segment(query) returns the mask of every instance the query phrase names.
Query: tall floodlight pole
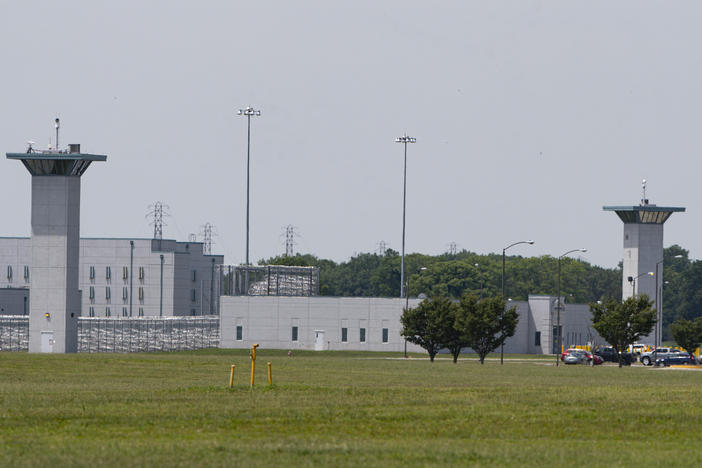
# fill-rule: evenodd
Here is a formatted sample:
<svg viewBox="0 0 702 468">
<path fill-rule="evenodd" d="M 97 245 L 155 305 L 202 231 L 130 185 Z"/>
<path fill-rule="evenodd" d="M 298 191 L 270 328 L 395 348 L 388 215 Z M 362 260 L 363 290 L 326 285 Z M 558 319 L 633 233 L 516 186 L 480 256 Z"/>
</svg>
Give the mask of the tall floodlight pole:
<svg viewBox="0 0 702 468">
<path fill-rule="evenodd" d="M 407 158 L 407 143 L 416 143 L 416 138 L 410 137 L 406 135 L 397 138 L 395 142 L 404 144 L 404 165 L 403 188 L 403 208 L 402 231 L 402 246 L 401 269 L 401 288 L 400 297 L 404 297 L 406 293 L 405 283 L 404 279 L 405 273 L 405 250 L 406 204 L 406 180 Z"/>
<path fill-rule="evenodd" d="M 251 116 L 260 116 L 261 114 L 260 110 L 255 110 L 251 107 L 246 107 L 245 109 L 241 109 L 238 111 L 238 115 L 242 115 L 247 117 L 247 183 L 246 206 L 246 265 L 250 265 L 249 258 L 249 211 L 250 205 L 249 201 L 250 191 L 250 142 Z"/>
<path fill-rule="evenodd" d="M 502 252 L 502 296 L 503 302 L 505 299 L 505 259 L 506 257 L 505 252 L 510 248 L 517 245 L 522 244 L 528 244 L 533 245 L 535 241 L 531 240 L 525 241 L 519 241 L 511 244 L 504 248 Z M 501 365 L 503 364 L 504 348 L 504 341 L 501 345 L 500 359 Z M 503 314 L 504 316 L 504 309 Z"/>
<path fill-rule="evenodd" d="M 654 345 L 657 347 L 661 347 L 662 337 L 662 311 L 659 302 L 659 292 L 662 296 L 662 292 L 661 290 L 664 283 L 659 275 L 658 269 L 659 265 L 663 264 L 664 260 L 660 260 L 660 261 L 656 263 L 655 276 L 657 279 L 656 281 L 657 285 L 655 293 L 655 304 L 657 317 L 657 321 L 655 329 Z M 672 258 L 683 258 L 683 255 L 676 255 Z M 663 273 L 663 270 L 660 271 Z"/>
<path fill-rule="evenodd" d="M 581 248 L 577 249 L 570 250 L 566 252 L 558 257 L 558 277 L 557 300 L 557 323 L 556 332 L 557 338 L 556 345 L 557 343 L 555 357 L 556 355 L 556 366 L 558 367 L 560 358 L 561 342 L 561 335 L 562 337 L 560 321 L 561 301 L 561 259 L 565 256 L 571 253 L 576 252 L 587 252 L 587 249 Z"/>
</svg>

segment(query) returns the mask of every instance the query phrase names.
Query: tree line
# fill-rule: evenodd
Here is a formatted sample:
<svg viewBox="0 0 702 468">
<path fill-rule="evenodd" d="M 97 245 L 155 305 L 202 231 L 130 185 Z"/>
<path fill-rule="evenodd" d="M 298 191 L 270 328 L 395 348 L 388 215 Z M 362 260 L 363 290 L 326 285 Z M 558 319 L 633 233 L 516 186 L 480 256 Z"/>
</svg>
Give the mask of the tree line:
<svg viewBox="0 0 702 468">
<path fill-rule="evenodd" d="M 498 254 L 483 255 L 463 250 L 454 255 L 446 254 L 433 256 L 415 253 L 405 256 L 409 296 L 444 297 L 457 300 L 467 294 L 482 298 L 501 296 L 501 280 L 502 256 Z M 387 297 L 400 297 L 400 255 L 391 248 L 382 253 L 359 253 L 344 262 L 322 259 L 310 254 L 298 254 L 294 256 L 280 256 L 262 260 L 258 264 L 302 266 L 315 266 L 320 268 L 320 294 L 326 296 Z M 677 245 L 664 249 L 663 275 L 665 280 L 663 298 L 663 338 L 669 341 L 673 336 L 669 325 L 680 319 L 692 320 L 702 315 L 702 261 L 689 259 L 688 251 Z M 562 258 L 561 263 L 561 292 L 569 303 L 592 303 L 621 298 L 622 278 L 621 264 L 616 268 L 603 268 L 575 258 Z M 549 256 L 532 257 L 508 256 L 506 260 L 505 297 L 515 300 L 526 300 L 529 294 L 555 295 L 557 291 L 557 258 Z"/>
</svg>

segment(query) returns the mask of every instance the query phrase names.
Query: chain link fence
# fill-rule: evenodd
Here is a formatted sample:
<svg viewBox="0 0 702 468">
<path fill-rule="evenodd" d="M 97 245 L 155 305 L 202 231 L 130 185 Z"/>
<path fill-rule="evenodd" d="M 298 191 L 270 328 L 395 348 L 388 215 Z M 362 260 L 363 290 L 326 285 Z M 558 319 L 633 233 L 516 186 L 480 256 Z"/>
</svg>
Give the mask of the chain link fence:
<svg viewBox="0 0 702 468">
<path fill-rule="evenodd" d="M 191 350 L 207 348 L 215 348 L 219 346 L 219 316 L 200 316 L 198 317 L 150 317 L 128 318 L 94 318 L 82 317 L 78 319 L 78 352 L 91 353 L 103 352 L 118 353 Z M 29 339 L 29 321 L 27 316 L 0 316 L 0 351 L 27 351 Z"/>
</svg>

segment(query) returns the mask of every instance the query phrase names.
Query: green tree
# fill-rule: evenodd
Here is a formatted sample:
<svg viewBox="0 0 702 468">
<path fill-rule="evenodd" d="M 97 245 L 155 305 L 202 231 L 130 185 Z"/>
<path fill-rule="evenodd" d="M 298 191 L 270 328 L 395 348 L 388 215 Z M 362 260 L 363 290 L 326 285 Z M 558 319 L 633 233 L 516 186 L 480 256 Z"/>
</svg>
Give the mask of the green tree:
<svg viewBox="0 0 702 468">
<path fill-rule="evenodd" d="M 480 300 L 474 295 L 464 295 L 461 299 L 454 327 L 463 335 L 465 344 L 471 348 L 478 354 L 481 364 L 484 364 L 485 356 L 504 343 L 506 339 L 514 335 L 518 321 L 518 316 L 515 306 L 506 311 L 506 301 L 499 297 L 493 297 Z"/>
<path fill-rule="evenodd" d="M 440 349 L 452 346 L 451 352 L 454 356 L 454 363 L 459 353 L 454 353 L 455 345 L 453 341 L 455 331 L 453 327 L 456 315 L 456 306 L 449 298 L 438 297 L 431 299 L 425 299 L 416 307 L 404 310 L 401 319 L 402 327 L 401 334 L 410 342 L 418 345 L 428 351 L 431 363 Z"/>
<path fill-rule="evenodd" d="M 670 328 L 674 339 L 678 345 L 693 355 L 702 342 L 702 317 L 697 317 L 696 319 L 692 320 L 681 319 L 671 324 Z"/>
<path fill-rule="evenodd" d="M 619 354 L 619 367 L 622 367 L 621 353 L 625 351 L 628 346 L 638 341 L 640 337 L 650 334 L 656 322 L 656 311 L 652 307 L 653 303 L 646 294 L 636 297 L 631 297 L 620 303 L 612 298 L 602 303 L 594 303 L 590 304 L 593 326 L 597 331 Z"/>
</svg>

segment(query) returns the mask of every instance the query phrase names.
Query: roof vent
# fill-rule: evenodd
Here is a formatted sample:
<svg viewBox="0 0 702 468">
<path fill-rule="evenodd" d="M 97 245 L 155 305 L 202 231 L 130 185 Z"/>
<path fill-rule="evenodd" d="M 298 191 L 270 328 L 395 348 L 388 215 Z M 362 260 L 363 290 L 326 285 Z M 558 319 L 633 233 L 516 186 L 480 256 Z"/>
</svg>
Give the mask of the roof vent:
<svg viewBox="0 0 702 468">
<path fill-rule="evenodd" d="M 69 144 L 69 153 L 74 154 L 79 154 L 80 152 L 80 144 Z"/>
</svg>

